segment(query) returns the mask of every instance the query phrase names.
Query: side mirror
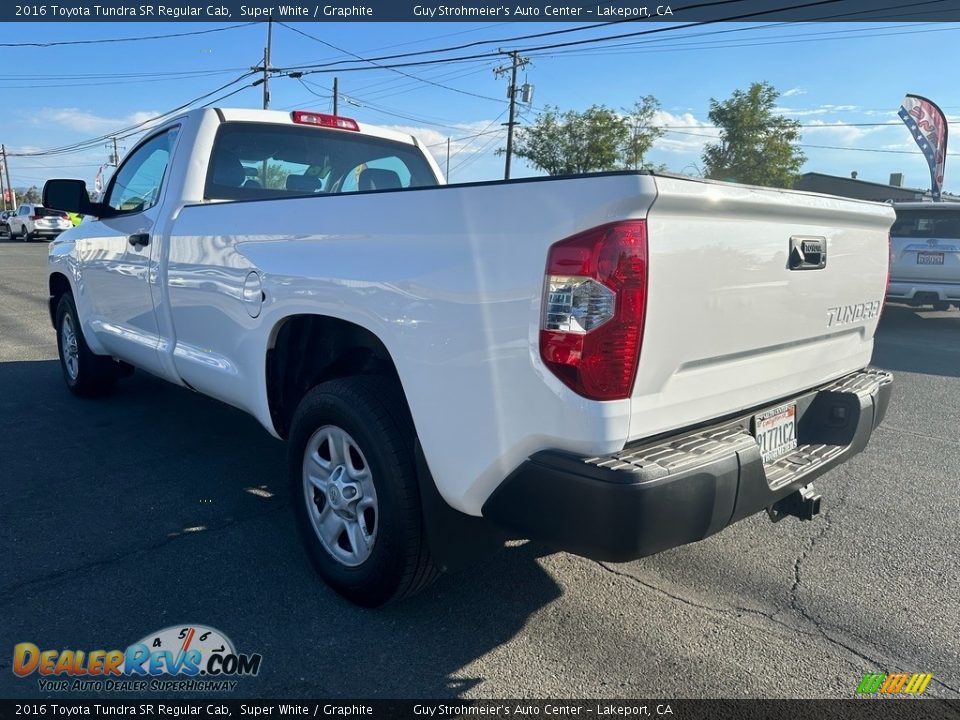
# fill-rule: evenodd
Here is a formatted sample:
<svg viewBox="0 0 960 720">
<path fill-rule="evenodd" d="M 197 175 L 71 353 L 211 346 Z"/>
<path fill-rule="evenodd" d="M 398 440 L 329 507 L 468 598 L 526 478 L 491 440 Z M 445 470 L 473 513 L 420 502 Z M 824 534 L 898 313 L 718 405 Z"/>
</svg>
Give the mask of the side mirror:
<svg viewBox="0 0 960 720">
<path fill-rule="evenodd" d="M 42 205 L 47 208 L 97 217 L 105 217 L 111 214 L 111 208 L 103 203 L 95 203 L 90 201 L 85 182 L 81 180 L 69 179 L 53 179 L 46 182 L 43 189 L 42 198 Z"/>
</svg>

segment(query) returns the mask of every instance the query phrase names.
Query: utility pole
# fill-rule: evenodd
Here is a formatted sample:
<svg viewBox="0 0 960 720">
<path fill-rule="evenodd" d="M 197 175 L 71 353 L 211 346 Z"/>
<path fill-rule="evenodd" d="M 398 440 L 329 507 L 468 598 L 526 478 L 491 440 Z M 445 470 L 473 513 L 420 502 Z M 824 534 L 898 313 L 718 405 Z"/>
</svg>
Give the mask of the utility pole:
<svg viewBox="0 0 960 720">
<path fill-rule="evenodd" d="M 0 167 L 0 198 L 2 198 L 3 210 L 7 210 L 7 204 L 5 186 L 3 175 L 3 169 L 4 168 Z"/>
<path fill-rule="evenodd" d="M 270 96 L 268 84 L 270 68 L 272 39 L 272 13 L 268 17 L 267 42 L 264 52 L 263 75 L 263 110 L 269 109 Z"/>
<path fill-rule="evenodd" d="M 509 108 L 509 121 L 505 124 L 508 128 L 504 175 L 504 179 L 510 179 L 514 128 L 517 123 L 515 119 L 516 112 L 517 70 L 529 63 L 529 59 L 521 57 L 518 51 L 501 51 L 502 54 L 508 55 L 511 59 L 510 65 L 497 68 L 493 71 L 498 77 L 509 72 L 510 76 L 510 84 L 508 88 Z"/>
<path fill-rule="evenodd" d="M 120 149 L 118 146 L 117 137 L 112 138 L 110 143 L 105 144 L 105 147 L 110 151 L 110 155 L 108 164 L 116 168 L 119 164 L 119 155 Z"/>
<path fill-rule="evenodd" d="M 449 182 L 450 164 L 450 147 L 451 141 L 448 136 L 446 143 L 446 162 L 445 177 L 448 183 Z"/>
<path fill-rule="evenodd" d="M 339 95 L 338 88 L 338 78 L 335 76 L 333 79 L 333 114 L 334 116 L 338 115 L 338 99 Z"/>
<path fill-rule="evenodd" d="M 9 166 L 5 148 L 5 144 L 0 144 L 0 155 L 2 155 L 3 167 L 6 180 L 6 185 L 11 197 L 11 208 L 16 210 L 17 204 L 15 191 L 10 181 Z"/>
</svg>

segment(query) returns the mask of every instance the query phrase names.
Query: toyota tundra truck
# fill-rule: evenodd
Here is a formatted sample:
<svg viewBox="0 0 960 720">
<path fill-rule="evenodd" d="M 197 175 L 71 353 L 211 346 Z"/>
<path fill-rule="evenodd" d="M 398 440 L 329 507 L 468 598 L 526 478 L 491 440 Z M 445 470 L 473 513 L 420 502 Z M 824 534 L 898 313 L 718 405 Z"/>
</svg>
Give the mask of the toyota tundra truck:
<svg viewBox="0 0 960 720">
<path fill-rule="evenodd" d="M 471 561 L 510 538 L 530 538 L 585 557 L 622 562 L 701 540 L 754 513 L 811 519 L 820 509 L 812 481 L 864 449 L 887 409 L 893 378 L 869 366 L 888 275 L 889 206 L 819 195 L 636 172 L 448 185 L 418 139 L 337 116 L 309 112 L 203 109 L 186 113 L 149 132 L 126 156 L 96 203 L 81 180 L 49 180 L 44 189 L 44 206 L 88 216 L 49 245 L 49 305 L 66 386 L 78 397 L 101 396 L 134 367 L 241 409 L 288 443 L 287 469 L 293 508 L 310 559 L 329 586 L 356 603 L 372 607 L 413 594 L 444 570 Z"/>
</svg>

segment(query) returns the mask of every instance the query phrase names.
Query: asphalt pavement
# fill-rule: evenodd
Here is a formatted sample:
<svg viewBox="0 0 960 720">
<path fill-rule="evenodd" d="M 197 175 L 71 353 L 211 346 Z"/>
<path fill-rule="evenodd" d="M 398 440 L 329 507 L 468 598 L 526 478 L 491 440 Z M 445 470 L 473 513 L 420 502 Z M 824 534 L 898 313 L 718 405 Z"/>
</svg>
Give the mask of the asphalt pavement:
<svg viewBox="0 0 960 720">
<path fill-rule="evenodd" d="M 0 697 L 58 697 L 11 673 L 13 645 L 29 641 L 43 648 L 120 649 L 154 631 L 180 623 L 201 623 L 226 632 L 241 652 L 263 654 L 260 675 L 241 680 L 234 697 L 685 697 L 851 697 L 864 672 L 932 672 L 927 695 L 960 698 L 960 439 L 960 313 L 885 308 L 873 362 L 896 373 L 894 396 L 888 415 L 865 452 L 816 483 L 823 496 L 823 513 L 811 523 L 789 520 L 773 525 L 763 516 L 754 516 L 705 541 L 626 564 L 597 563 L 530 543 L 515 543 L 471 570 L 445 576 L 421 596 L 380 610 L 359 610 L 340 599 L 317 579 L 295 535 L 284 476 L 284 446 L 243 413 L 139 372 L 107 399 L 86 402 L 72 397 L 63 385 L 47 310 L 46 243 L 0 242 Z"/>
</svg>

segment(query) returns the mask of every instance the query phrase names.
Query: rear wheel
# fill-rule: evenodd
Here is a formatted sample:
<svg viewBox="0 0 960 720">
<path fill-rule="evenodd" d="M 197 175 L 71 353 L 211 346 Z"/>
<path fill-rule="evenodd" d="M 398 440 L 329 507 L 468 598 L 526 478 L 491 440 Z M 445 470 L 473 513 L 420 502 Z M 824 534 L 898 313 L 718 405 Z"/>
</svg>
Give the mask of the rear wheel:
<svg viewBox="0 0 960 720">
<path fill-rule="evenodd" d="M 934 311 L 943 312 L 949 310 L 951 306 L 949 302 L 940 301 L 933 303 L 933 307 Z"/>
<path fill-rule="evenodd" d="M 414 460 L 414 431 L 405 403 L 396 383 L 380 376 L 360 376 L 329 381 L 314 388 L 304 397 L 294 416 L 289 447 L 289 475 L 299 529 L 315 569 L 334 590 L 358 605 L 374 607 L 412 595 L 430 584 L 440 574 L 430 555 L 424 528 Z"/>
<path fill-rule="evenodd" d="M 30 242 L 32 239 L 32 234 L 28 230 L 26 225 L 24 224 L 21 229 L 21 239 L 25 242 Z"/>
<path fill-rule="evenodd" d="M 57 312 L 58 347 L 61 367 L 66 385 L 71 392 L 80 397 L 94 397 L 106 394 L 112 389 L 119 375 L 119 365 L 110 358 L 94 354 L 86 344 L 78 318 L 74 301 L 71 293 L 66 293 L 59 301 Z"/>
</svg>

